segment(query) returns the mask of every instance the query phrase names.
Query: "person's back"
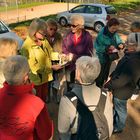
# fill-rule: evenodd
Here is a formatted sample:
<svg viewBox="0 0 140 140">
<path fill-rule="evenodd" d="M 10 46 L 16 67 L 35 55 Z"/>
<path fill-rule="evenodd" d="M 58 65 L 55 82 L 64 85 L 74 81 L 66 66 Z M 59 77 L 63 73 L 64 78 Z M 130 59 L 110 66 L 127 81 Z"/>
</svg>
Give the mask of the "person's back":
<svg viewBox="0 0 140 140">
<path fill-rule="evenodd" d="M 37 97 L 33 94 L 33 84 L 29 82 L 28 76 L 29 72 L 29 66 L 26 58 L 25 57 L 16 55 L 17 56 L 12 56 L 7 58 L 3 65 L 3 71 L 6 82 L 3 83 L 4 87 L 0 89 L 0 122 L 1 120 L 0 127 L 0 139 L 3 140 L 34 140 L 38 139 L 43 140 L 48 140 L 52 135 L 52 123 L 49 117 L 48 113 L 46 109 L 46 105 Z"/>
<path fill-rule="evenodd" d="M 76 81 L 77 79 L 79 84 L 76 84 L 73 88 L 71 92 L 75 94 L 75 96 L 70 99 L 69 100 L 69 95 L 65 95 L 61 100 L 59 108 L 58 123 L 58 128 L 60 135 L 61 140 L 69 140 L 72 135 L 72 139 L 80 140 L 76 138 L 78 134 L 82 133 L 80 127 L 79 127 L 81 123 L 78 122 L 80 122 L 79 118 L 83 117 L 83 121 L 86 118 L 82 115 L 81 117 L 78 106 L 79 105 L 78 100 L 83 103 L 85 107 L 86 105 L 90 111 L 94 112 L 98 103 L 100 99 L 101 91 L 95 84 L 94 81 L 98 75 L 100 70 L 100 66 L 99 62 L 97 58 L 93 58 L 86 56 L 79 58 L 76 62 Z M 113 128 L 113 117 L 112 104 L 111 99 L 109 94 L 104 94 L 106 95 L 103 95 L 106 99 L 104 103 L 104 108 L 102 114 L 105 116 L 109 133 L 104 134 L 108 137 L 111 136 Z M 91 122 L 95 125 L 96 125 L 97 129 L 92 130 L 88 126 L 87 131 L 87 135 L 88 135 L 92 134 L 89 132 L 93 131 L 94 135 L 100 126 L 96 124 L 96 119 L 95 122 Z M 88 123 L 90 124 L 92 128 L 94 127 L 90 122 L 97 118 L 92 117 L 94 118 Z M 77 101 L 77 105 L 75 108 L 74 102 Z M 106 125 L 106 123 L 103 123 L 103 125 Z M 92 138 L 87 138 L 90 139 Z"/>
<path fill-rule="evenodd" d="M 41 110 L 43 109 L 44 105 L 44 104 L 40 99 L 33 95 L 31 86 L 25 87 L 27 88 L 26 90 L 20 86 L 21 87 L 17 86 L 16 87 L 10 86 L 6 83 L 4 84 L 4 88 L 0 90 L 0 118 L 1 122 L 0 127 L 0 139 L 3 140 L 9 140 L 7 139 L 14 140 L 33 140 L 33 137 L 35 122 Z M 26 91 L 26 95 L 25 93 Z"/>
</svg>

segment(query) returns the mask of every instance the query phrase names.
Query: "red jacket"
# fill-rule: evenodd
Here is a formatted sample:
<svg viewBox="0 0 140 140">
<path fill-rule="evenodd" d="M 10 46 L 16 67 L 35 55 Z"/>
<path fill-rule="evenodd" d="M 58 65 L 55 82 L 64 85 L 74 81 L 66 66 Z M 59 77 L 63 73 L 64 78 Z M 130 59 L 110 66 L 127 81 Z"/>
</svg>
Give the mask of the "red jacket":
<svg viewBox="0 0 140 140">
<path fill-rule="evenodd" d="M 6 83 L 4 83 L 4 87 L 0 90 L 0 140 L 47 140 L 52 136 L 53 128 L 52 122 L 49 117 L 45 104 L 37 97 L 32 93 L 33 86 L 32 84 L 28 85 L 13 86 L 9 85 Z"/>
</svg>

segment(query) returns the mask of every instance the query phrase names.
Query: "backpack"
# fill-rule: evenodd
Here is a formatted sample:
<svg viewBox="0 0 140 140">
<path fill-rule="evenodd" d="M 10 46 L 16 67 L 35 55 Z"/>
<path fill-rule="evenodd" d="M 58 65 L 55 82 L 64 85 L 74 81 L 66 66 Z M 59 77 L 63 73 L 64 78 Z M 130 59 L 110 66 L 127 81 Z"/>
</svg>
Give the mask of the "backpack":
<svg viewBox="0 0 140 140">
<path fill-rule="evenodd" d="M 104 112 L 105 105 L 106 101 L 106 96 L 103 94 L 100 95 L 100 97 L 99 101 L 97 105 L 87 106 L 81 101 L 75 93 L 72 91 L 65 95 L 72 103 L 75 107 L 77 111 L 79 114 L 78 120 L 77 133 L 71 135 L 71 140 L 107 140 L 109 137 L 109 131 L 107 121 L 103 112 Z M 90 111 L 88 107 L 96 107 L 94 111 Z M 71 129 L 74 124 L 76 119 L 76 117 L 75 117 L 71 125 Z M 74 99 L 76 100 L 73 100 Z"/>
</svg>

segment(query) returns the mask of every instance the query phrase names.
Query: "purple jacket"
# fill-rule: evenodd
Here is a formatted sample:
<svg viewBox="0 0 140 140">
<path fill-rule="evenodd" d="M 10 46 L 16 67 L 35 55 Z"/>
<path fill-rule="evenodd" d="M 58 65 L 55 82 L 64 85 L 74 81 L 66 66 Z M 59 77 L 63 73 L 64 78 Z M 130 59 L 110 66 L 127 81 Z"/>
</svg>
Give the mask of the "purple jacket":
<svg viewBox="0 0 140 140">
<path fill-rule="evenodd" d="M 74 34 L 71 32 L 64 38 L 62 48 L 62 52 L 65 54 L 72 53 L 74 54 L 74 58 L 72 62 L 66 67 L 72 71 L 75 70 L 75 63 L 78 58 L 82 56 L 92 56 L 93 52 L 93 42 L 92 37 L 89 33 L 89 32 L 83 29 L 82 33 L 81 40 L 75 47 L 73 38 Z"/>
</svg>

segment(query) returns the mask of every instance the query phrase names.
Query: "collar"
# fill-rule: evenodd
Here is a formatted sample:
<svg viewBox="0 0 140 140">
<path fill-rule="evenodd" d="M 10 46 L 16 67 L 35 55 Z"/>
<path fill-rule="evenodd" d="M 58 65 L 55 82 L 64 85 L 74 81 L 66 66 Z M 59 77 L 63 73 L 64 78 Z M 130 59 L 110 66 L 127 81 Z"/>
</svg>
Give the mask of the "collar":
<svg viewBox="0 0 140 140">
<path fill-rule="evenodd" d="M 4 82 L 3 86 L 5 86 L 1 89 L 3 89 L 5 93 L 7 93 L 19 95 L 26 94 L 30 93 L 33 94 L 32 89 L 33 91 L 34 85 L 33 83 L 25 85 L 10 85 L 6 82 Z"/>
</svg>

